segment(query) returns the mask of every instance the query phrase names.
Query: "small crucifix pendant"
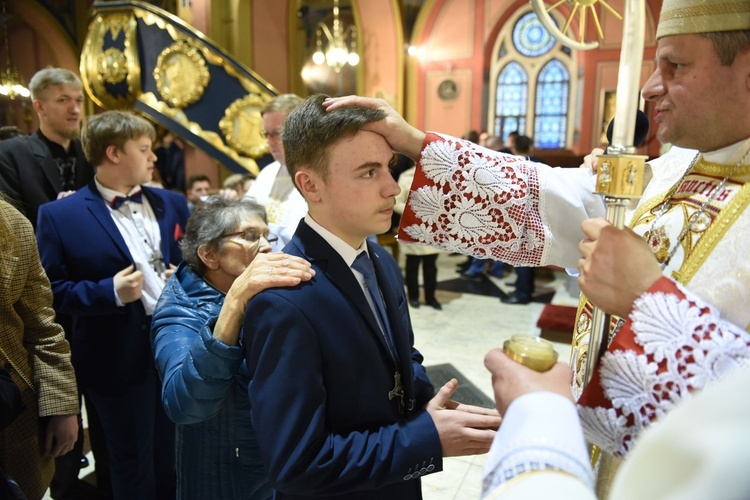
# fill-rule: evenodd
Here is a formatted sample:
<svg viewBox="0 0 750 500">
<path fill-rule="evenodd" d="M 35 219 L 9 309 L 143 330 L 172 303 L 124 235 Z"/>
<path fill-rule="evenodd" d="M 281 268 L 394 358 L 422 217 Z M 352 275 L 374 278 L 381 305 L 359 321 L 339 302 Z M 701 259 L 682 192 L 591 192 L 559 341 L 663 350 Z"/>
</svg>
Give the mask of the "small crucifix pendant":
<svg viewBox="0 0 750 500">
<path fill-rule="evenodd" d="M 389 401 L 395 398 L 398 398 L 400 412 L 403 413 L 404 405 L 404 393 L 403 388 L 401 382 L 401 375 L 397 370 L 394 375 L 394 387 L 388 394 Z"/>
<path fill-rule="evenodd" d="M 165 277 L 166 267 L 164 261 L 159 253 L 152 253 L 150 261 L 149 261 L 156 274 L 161 277 Z"/>
</svg>

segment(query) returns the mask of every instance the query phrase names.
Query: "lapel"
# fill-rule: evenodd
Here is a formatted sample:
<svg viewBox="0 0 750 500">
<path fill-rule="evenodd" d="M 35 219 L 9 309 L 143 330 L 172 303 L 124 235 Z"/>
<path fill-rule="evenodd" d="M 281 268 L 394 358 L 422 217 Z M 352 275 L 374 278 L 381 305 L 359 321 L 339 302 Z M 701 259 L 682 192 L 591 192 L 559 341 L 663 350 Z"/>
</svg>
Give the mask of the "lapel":
<svg viewBox="0 0 750 500">
<path fill-rule="evenodd" d="M 43 173 L 52 186 L 56 193 L 62 192 L 62 186 L 60 182 L 60 174 L 56 163 L 50 152 L 48 147 L 38 135 L 35 133 L 30 135 L 26 138 L 31 149 L 33 155 L 40 166 Z"/>
<path fill-rule="evenodd" d="M 147 198 L 155 215 L 160 229 L 161 237 L 161 251 L 163 259 L 168 267 L 170 260 L 170 242 L 174 239 L 174 235 L 170 233 L 165 215 L 166 211 L 164 198 L 156 194 L 155 191 L 148 187 L 142 186 L 143 195 Z"/>
<path fill-rule="evenodd" d="M 306 224 L 304 220 L 301 220 L 294 237 L 295 242 L 302 250 L 304 258 L 308 259 L 313 265 L 317 265 L 333 285 L 337 287 L 351 302 L 363 317 L 368 325 L 370 334 L 375 335 L 386 353 L 390 352 L 379 325 L 359 283 L 350 268 L 341 257 L 322 237 Z"/>
<path fill-rule="evenodd" d="M 87 209 L 120 251 L 131 262 L 135 262 L 128 249 L 124 239 L 113 220 L 109 210 L 96 187 L 95 181 L 92 179 L 87 186 L 81 189 L 84 195 L 84 202 Z"/>
</svg>

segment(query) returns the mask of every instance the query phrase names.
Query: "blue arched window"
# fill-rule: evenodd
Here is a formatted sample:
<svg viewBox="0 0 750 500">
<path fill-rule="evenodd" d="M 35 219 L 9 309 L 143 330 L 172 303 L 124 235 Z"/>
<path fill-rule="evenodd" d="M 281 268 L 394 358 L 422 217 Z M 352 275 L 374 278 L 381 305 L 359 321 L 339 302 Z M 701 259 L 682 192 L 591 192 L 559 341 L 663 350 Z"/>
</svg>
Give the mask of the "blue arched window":
<svg viewBox="0 0 750 500">
<path fill-rule="evenodd" d="M 542 69 L 537 77 L 534 129 L 534 141 L 536 146 L 540 148 L 564 148 L 567 132 L 567 120 L 570 85 L 570 76 L 567 68 L 558 59 L 551 59 Z"/>
<path fill-rule="evenodd" d="M 493 62 L 491 70 L 495 85 L 495 100 L 491 115 L 490 126 L 496 135 L 506 139 L 509 133 L 517 130 L 520 134 L 532 136 L 536 148 L 566 148 L 571 123 L 571 75 L 575 76 L 575 62 L 569 50 L 561 45 L 546 31 L 534 12 L 528 7 L 523 7 L 502 29 L 493 49 Z"/>
<path fill-rule="evenodd" d="M 528 83 L 528 77 L 526 72 L 520 64 L 514 61 L 507 64 L 499 74 L 496 89 L 495 133 L 506 140 L 510 132 L 519 131 L 525 131 L 526 125 L 526 118 Z"/>
</svg>

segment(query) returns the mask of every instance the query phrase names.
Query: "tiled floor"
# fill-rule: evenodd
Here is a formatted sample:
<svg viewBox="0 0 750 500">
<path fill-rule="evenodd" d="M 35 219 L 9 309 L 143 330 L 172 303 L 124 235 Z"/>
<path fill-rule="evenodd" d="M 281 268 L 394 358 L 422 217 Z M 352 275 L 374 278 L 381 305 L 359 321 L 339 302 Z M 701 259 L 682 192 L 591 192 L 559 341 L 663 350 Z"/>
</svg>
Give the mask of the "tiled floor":
<svg viewBox="0 0 750 500">
<path fill-rule="evenodd" d="M 491 349 L 498 346 L 515 333 L 539 334 L 536 322 L 545 304 L 535 302 L 528 305 L 505 305 L 497 297 L 467 293 L 451 292 L 438 289 L 437 297 L 444 307 L 441 312 L 424 305 L 410 311 L 414 329 L 416 346 L 424 356 L 426 366 L 450 363 L 489 397 L 493 399 L 490 376 L 483 365 L 483 356 Z M 448 458 L 444 462 L 444 471 L 423 478 L 423 491 L 425 500 L 459 500 L 479 498 L 484 456 Z M 565 289 L 570 279 L 561 272 L 555 272 L 553 280 L 543 285 L 556 291 L 551 303 L 577 306 L 577 296 L 571 296 Z M 438 281 L 444 281 L 459 278 L 454 267 L 466 258 L 441 255 L 438 259 Z M 556 347 L 560 360 L 568 360 L 571 346 L 557 343 Z M 501 279 L 489 278 L 497 287 L 506 292 L 511 290 L 505 283 L 510 277 Z M 89 453 L 90 467 L 81 471 L 81 478 L 93 472 L 93 456 Z"/>
<path fill-rule="evenodd" d="M 505 305 L 497 297 L 450 292 L 439 290 L 437 296 L 444 308 L 440 312 L 424 305 L 411 311 L 416 346 L 424 356 L 426 366 L 450 362 L 470 381 L 493 399 L 490 376 L 483 364 L 484 355 L 492 348 L 499 347 L 513 334 L 521 333 L 537 335 L 539 331 L 535 324 L 545 304 L 533 302 L 527 305 Z M 423 480 L 423 495 L 426 500 L 459 500 L 479 498 L 484 456 L 446 458 L 443 472 L 426 476 Z M 556 290 L 552 303 L 577 306 L 577 297 L 573 297 L 566 291 L 567 277 L 563 272 L 555 272 L 553 281 L 543 285 Z M 456 278 L 455 266 L 465 258 L 441 255 L 438 260 L 438 281 Z M 556 343 L 560 360 L 568 360 L 570 353 L 570 345 Z M 504 292 L 512 290 L 504 283 L 511 279 L 507 277 L 502 279 L 488 278 Z"/>
</svg>

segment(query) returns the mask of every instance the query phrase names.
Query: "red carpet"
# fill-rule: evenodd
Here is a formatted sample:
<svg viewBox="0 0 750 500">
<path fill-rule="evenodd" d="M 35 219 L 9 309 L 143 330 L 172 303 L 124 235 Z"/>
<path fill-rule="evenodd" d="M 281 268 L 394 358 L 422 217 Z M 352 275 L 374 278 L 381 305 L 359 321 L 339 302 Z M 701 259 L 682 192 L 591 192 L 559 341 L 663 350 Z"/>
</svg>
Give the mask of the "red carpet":
<svg viewBox="0 0 750 500">
<path fill-rule="evenodd" d="M 574 327 L 577 308 L 575 307 L 546 304 L 537 322 L 537 326 L 541 329 L 541 336 L 551 341 L 567 343 L 571 343 L 572 339 L 572 334 Z"/>
</svg>

